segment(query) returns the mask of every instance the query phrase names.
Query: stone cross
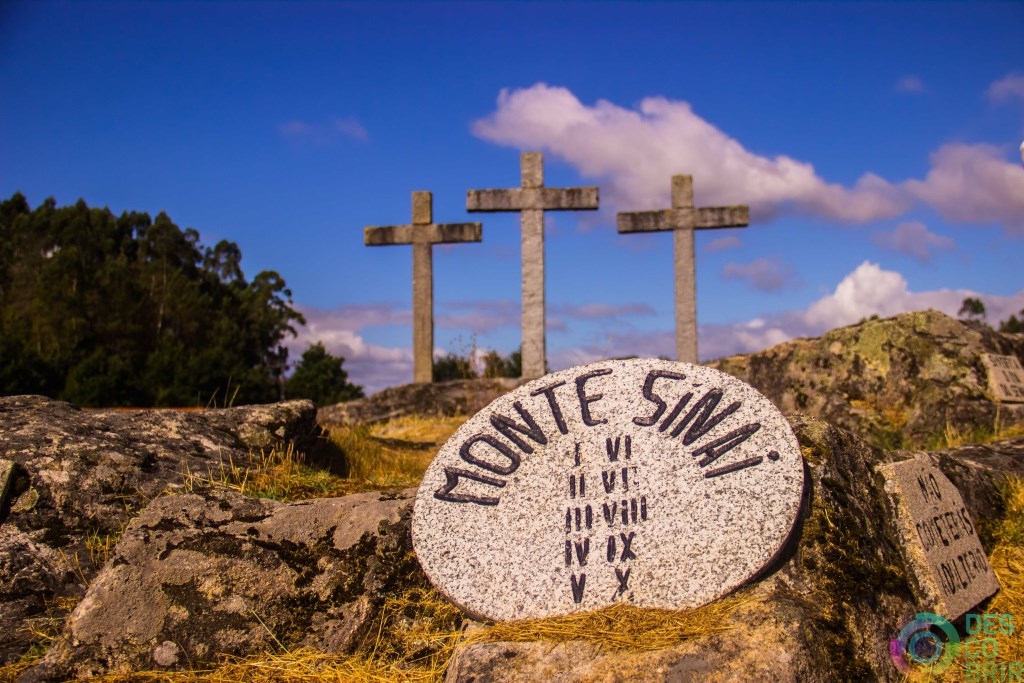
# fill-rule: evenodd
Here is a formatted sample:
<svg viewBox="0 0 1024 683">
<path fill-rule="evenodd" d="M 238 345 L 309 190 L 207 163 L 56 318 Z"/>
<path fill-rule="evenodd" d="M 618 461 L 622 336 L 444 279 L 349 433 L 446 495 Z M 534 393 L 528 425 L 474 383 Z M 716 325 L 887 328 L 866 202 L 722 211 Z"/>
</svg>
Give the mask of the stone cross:
<svg viewBox="0 0 1024 683">
<path fill-rule="evenodd" d="M 619 233 L 659 231 L 673 230 L 674 236 L 675 304 L 676 332 L 676 352 L 678 360 L 697 364 L 696 292 L 695 273 L 694 230 L 735 227 L 746 227 L 749 223 L 749 207 L 743 205 L 707 208 L 694 208 L 693 203 L 693 183 L 691 175 L 674 175 L 672 179 L 672 208 L 667 210 L 618 213 L 617 228 Z"/>
<path fill-rule="evenodd" d="M 598 206 L 598 187 L 554 188 L 543 187 L 543 158 L 540 152 L 523 152 L 521 156 L 521 188 L 469 190 L 467 194 L 467 211 L 472 212 L 500 212 L 519 211 L 521 224 L 522 290 L 522 377 L 529 379 L 538 378 L 546 374 L 545 320 L 544 210 L 596 210 Z"/>
<path fill-rule="evenodd" d="M 423 191 L 412 192 L 412 224 L 393 226 L 367 226 L 364 230 L 364 243 L 368 246 L 383 246 L 401 244 L 413 244 L 413 335 L 414 383 L 428 383 L 432 381 L 433 351 L 433 288 L 432 245 L 440 243 L 480 242 L 482 238 L 482 223 L 467 223 L 433 224 L 432 219 L 432 193 Z"/>
</svg>

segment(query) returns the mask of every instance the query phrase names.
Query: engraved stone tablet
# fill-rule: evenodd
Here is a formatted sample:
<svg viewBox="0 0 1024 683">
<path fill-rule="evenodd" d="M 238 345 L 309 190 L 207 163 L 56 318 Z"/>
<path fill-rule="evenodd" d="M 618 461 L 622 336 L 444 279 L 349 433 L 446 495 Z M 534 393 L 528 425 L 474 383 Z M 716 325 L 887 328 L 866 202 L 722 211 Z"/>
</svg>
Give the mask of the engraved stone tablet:
<svg viewBox="0 0 1024 683">
<path fill-rule="evenodd" d="M 922 454 L 912 459 L 878 467 L 886 478 L 885 491 L 896 513 L 896 523 L 908 561 L 914 572 L 918 600 L 922 601 L 921 609 L 935 613 L 953 621 L 999 590 L 999 585 L 978 538 L 976 528 L 957 489 L 941 471 L 933 465 L 927 455 Z"/>
<path fill-rule="evenodd" d="M 416 497 L 412 523 L 413 543 L 422 567 L 437 589 L 476 618 L 507 620 L 560 615 L 625 602 L 646 607 L 685 609 L 708 603 L 743 584 L 772 560 L 791 532 L 803 495 L 803 462 L 795 436 L 779 411 L 754 388 L 718 370 L 652 358 L 602 362 L 549 374 L 497 399 L 467 422 L 447 441 L 427 470 Z"/>
<path fill-rule="evenodd" d="M 982 360 L 987 370 L 989 387 L 996 401 L 1005 402 L 1024 402 L 1024 369 L 1018 359 L 1014 356 L 991 354 L 982 354 Z"/>
<path fill-rule="evenodd" d="M 13 462 L 4 459 L 0 459 L 0 509 L 4 505 L 13 474 Z"/>
</svg>

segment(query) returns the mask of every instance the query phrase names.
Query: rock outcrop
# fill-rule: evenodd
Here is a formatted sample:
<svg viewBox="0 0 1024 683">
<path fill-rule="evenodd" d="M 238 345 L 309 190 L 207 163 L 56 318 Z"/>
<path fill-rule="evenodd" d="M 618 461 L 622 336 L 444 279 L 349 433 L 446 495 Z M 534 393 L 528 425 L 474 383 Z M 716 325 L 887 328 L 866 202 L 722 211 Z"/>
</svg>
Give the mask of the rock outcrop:
<svg viewBox="0 0 1024 683">
<path fill-rule="evenodd" d="M 318 421 L 325 426 L 343 426 L 355 423 L 368 423 L 381 422 L 409 415 L 439 416 L 472 415 L 498 397 L 522 384 L 524 380 L 507 378 L 454 380 L 445 382 L 411 384 L 387 388 L 369 397 L 320 408 L 317 417 Z"/>
<path fill-rule="evenodd" d="M 53 680 L 104 672 L 210 666 L 224 654 L 243 656 L 276 648 L 310 646 L 326 652 L 364 651 L 371 646 L 385 597 L 427 585 L 412 551 L 408 528 L 412 491 L 389 495 L 369 494 L 288 504 L 247 498 L 214 488 L 159 496 L 131 521 L 106 564 L 92 582 L 45 661 L 25 674 L 24 681 Z M 756 680 L 773 681 L 900 680 L 888 654 L 888 640 L 920 609 L 876 465 L 909 457 L 907 453 L 879 450 L 847 431 L 810 417 L 790 417 L 807 466 L 805 502 L 793 536 L 774 563 L 746 589 L 730 618 L 736 628 L 695 638 L 669 648 L 638 653 L 610 653 L 590 643 L 477 642 L 460 646 L 447 674 L 448 683 L 533 680 L 540 676 L 553 681 L 619 680 L 641 681 Z M 1008 470 L 1020 470 L 1014 455 L 1024 449 L 1024 438 L 980 453 L 973 447 L 930 455 L 962 490 L 976 518 L 1002 514 L 998 489 Z M 0 529 L 4 537 L 35 543 L 31 535 L 4 522 Z M 43 546 L 35 568 L 62 562 Z"/>
<path fill-rule="evenodd" d="M 980 428 L 993 429 L 997 420 L 1002 426 L 1024 424 L 1024 404 L 996 404 L 988 393 L 987 375 L 981 359 L 982 352 L 1024 357 L 1024 334 L 1002 334 L 981 324 L 964 322 L 932 310 L 867 321 L 827 332 L 819 338 L 793 340 L 757 353 L 723 358 L 708 365 L 753 384 L 785 413 L 799 412 L 815 416 L 865 436 L 874 443 L 888 447 L 907 445 L 921 447 L 935 442 L 948 428 L 967 435 Z"/>
<path fill-rule="evenodd" d="M 305 401 L 217 410 L 83 411 L 69 404 L 37 396 L 0 397 L 0 457 L 13 464 L 6 495 L 0 498 L 0 663 L 16 656 L 26 648 L 25 628 L 33 619 L 62 616 L 61 599 L 80 597 L 129 521 L 157 496 L 183 490 L 190 479 L 216 477 L 229 462 L 242 467 L 260 456 L 260 449 L 291 444 L 330 458 L 329 444 L 318 436 L 313 403 Z"/>
<path fill-rule="evenodd" d="M 226 655 L 241 655 L 307 646 L 329 654 L 353 652 L 369 635 L 387 594 L 426 583 L 408 543 L 411 490 L 400 494 L 364 494 L 287 504 L 246 497 L 224 489 L 158 497 L 129 525 L 110 558 L 71 615 L 62 637 L 25 680 L 63 680 L 111 672 L 200 667 L 216 663 Z"/>
</svg>

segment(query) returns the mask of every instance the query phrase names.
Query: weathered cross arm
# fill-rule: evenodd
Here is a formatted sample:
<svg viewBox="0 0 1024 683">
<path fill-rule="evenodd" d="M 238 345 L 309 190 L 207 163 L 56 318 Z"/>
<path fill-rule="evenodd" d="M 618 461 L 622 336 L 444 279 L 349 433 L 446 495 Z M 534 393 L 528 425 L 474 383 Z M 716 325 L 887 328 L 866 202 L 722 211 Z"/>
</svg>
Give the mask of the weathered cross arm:
<svg viewBox="0 0 1024 683">
<path fill-rule="evenodd" d="M 482 223 L 452 223 L 450 224 L 404 225 L 396 226 L 367 226 L 364 230 L 364 245 L 369 246 L 381 246 L 401 244 L 411 244 L 419 242 L 432 244 L 470 242 L 480 242 L 482 238 Z"/>
<path fill-rule="evenodd" d="M 535 209 L 550 211 L 565 210 L 598 210 L 599 194 L 596 185 L 577 188 L 532 188 L 467 190 L 467 210 L 471 212 L 499 212 Z"/>
<path fill-rule="evenodd" d="M 683 226 L 701 229 L 743 227 L 749 225 L 749 207 L 741 205 L 736 206 L 674 209 L 619 213 L 617 219 L 617 232 L 622 233 L 660 231 L 668 231 Z"/>
</svg>

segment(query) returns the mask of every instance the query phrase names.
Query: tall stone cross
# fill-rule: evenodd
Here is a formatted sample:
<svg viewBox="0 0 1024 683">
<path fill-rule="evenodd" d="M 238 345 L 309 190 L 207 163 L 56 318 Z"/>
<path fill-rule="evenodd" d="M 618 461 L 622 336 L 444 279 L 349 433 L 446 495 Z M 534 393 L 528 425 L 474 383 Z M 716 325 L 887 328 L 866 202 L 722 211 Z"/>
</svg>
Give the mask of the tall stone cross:
<svg viewBox="0 0 1024 683">
<path fill-rule="evenodd" d="M 412 224 L 393 226 L 367 226 L 364 230 L 364 243 L 368 246 L 384 246 L 410 243 L 413 247 L 413 337 L 414 383 L 428 383 L 432 381 L 433 353 L 433 288 L 432 245 L 440 243 L 480 242 L 482 238 L 482 223 L 433 224 L 432 219 L 432 192 L 417 191 L 412 193 Z"/>
<path fill-rule="evenodd" d="M 658 231 L 672 230 L 674 234 L 674 259 L 676 338 L 676 352 L 678 360 L 697 364 L 697 340 L 694 230 L 735 227 L 746 227 L 749 223 L 749 207 L 744 205 L 707 208 L 694 208 L 693 203 L 693 180 L 691 175 L 674 175 L 672 179 L 672 208 L 667 210 L 618 213 L 617 228 L 619 233 Z"/>
<path fill-rule="evenodd" d="M 546 374 L 545 315 L 544 210 L 596 210 L 598 206 L 598 187 L 554 188 L 543 187 L 543 158 L 540 152 L 523 152 L 521 156 L 521 188 L 469 190 L 467 194 L 467 211 L 472 212 L 500 212 L 519 211 L 521 224 L 522 294 L 522 377 L 528 379 L 538 378 Z"/>
</svg>

